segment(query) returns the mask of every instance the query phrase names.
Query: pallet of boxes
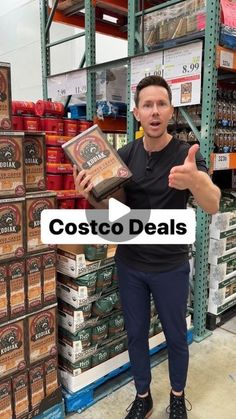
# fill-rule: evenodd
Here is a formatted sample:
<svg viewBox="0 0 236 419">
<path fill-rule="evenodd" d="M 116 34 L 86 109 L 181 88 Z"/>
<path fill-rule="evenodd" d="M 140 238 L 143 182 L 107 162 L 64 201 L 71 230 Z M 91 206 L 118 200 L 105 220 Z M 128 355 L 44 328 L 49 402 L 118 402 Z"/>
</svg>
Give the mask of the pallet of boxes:
<svg viewBox="0 0 236 419">
<path fill-rule="evenodd" d="M 102 385 L 111 379 L 130 368 L 129 358 L 127 348 L 127 338 L 118 287 L 117 270 L 114 258 L 116 245 L 59 245 L 57 250 L 58 254 L 58 262 L 57 267 L 58 271 L 57 282 L 59 299 L 58 304 L 59 342 L 58 348 L 59 356 L 59 370 L 62 384 L 64 388 L 63 392 L 66 412 L 70 413 L 75 411 L 80 412 L 97 401 L 97 393 L 105 395 L 108 387 L 102 392 Z M 151 300 L 151 315 L 149 335 L 149 347 L 151 351 L 155 349 L 165 341 L 161 325 L 156 312 L 153 300 Z M 190 316 L 187 321 L 189 327 Z"/>
<path fill-rule="evenodd" d="M 58 380 L 57 341 L 56 257 L 56 250 L 49 246 L 42 243 L 40 239 L 40 215 L 43 209 L 55 208 L 56 204 L 55 194 L 45 191 L 45 143 L 44 134 L 39 132 L 30 134 L 22 131 L 11 132 L 11 109 L 10 64 L 0 63 L 1 96 L 0 103 L 0 285 L 0 416 L 5 419 L 46 418 L 56 414 L 58 419 L 64 417 L 61 391 Z"/>
<path fill-rule="evenodd" d="M 235 309 L 236 313 L 236 199 L 235 192 L 231 191 L 223 191 L 222 196 L 220 212 L 212 216 L 212 220 L 210 226 L 210 235 L 209 258 L 210 267 L 209 284 L 209 297 L 208 306 L 207 327 L 212 330 L 218 325 L 222 324 L 227 319 L 230 312 Z"/>
</svg>

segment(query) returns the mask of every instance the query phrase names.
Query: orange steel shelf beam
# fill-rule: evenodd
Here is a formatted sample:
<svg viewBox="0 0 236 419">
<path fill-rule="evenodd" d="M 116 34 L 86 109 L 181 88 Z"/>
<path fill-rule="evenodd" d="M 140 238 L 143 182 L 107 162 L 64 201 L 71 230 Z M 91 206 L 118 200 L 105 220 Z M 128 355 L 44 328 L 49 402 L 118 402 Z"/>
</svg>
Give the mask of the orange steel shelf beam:
<svg viewBox="0 0 236 419">
<path fill-rule="evenodd" d="M 127 33 L 125 32 L 121 32 L 118 26 L 107 22 L 96 21 L 96 31 L 103 34 L 123 39 L 127 39 Z M 55 22 L 62 23 L 77 27 L 84 28 L 85 26 L 85 21 L 84 16 L 80 15 L 74 16 L 65 16 L 62 12 L 58 11 L 56 11 L 54 15 L 53 20 Z"/>
<path fill-rule="evenodd" d="M 102 0 L 93 0 L 93 5 L 96 6 L 102 7 L 108 10 L 110 9 L 114 11 L 122 13 L 127 15 L 128 11 L 128 1 L 126 0 L 106 0 L 108 1 Z"/>
</svg>

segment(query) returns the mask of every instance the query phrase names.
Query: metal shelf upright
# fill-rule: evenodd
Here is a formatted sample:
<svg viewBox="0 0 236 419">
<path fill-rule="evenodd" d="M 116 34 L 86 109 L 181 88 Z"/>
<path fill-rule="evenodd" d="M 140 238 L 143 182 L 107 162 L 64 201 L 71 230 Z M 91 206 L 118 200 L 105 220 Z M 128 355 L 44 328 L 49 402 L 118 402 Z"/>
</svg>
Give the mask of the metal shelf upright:
<svg viewBox="0 0 236 419">
<path fill-rule="evenodd" d="M 90 0 L 84 0 L 85 16 L 85 31 L 57 41 L 52 43 L 49 40 L 50 28 L 57 9 L 59 0 L 54 1 L 52 9 L 49 14 L 49 9 L 48 0 L 40 0 L 40 13 L 41 35 L 41 45 L 42 67 L 43 98 L 48 99 L 47 82 L 47 77 L 51 75 L 50 62 L 50 49 L 54 46 L 85 36 L 85 51 L 79 66 L 80 69 L 86 64 L 87 66 L 91 66 L 95 65 L 96 58 L 95 53 L 95 7 L 92 5 Z M 88 80 L 87 103 L 87 119 L 91 119 L 95 111 L 95 75 L 92 71 L 88 71 Z"/>
</svg>

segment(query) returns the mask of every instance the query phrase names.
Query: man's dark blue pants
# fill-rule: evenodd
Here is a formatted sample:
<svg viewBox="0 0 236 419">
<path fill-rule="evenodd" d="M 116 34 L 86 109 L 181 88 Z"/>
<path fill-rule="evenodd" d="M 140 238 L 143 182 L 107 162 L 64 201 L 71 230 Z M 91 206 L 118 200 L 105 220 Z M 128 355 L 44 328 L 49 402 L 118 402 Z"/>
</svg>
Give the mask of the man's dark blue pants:
<svg viewBox="0 0 236 419">
<path fill-rule="evenodd" d="M 188 293 L 189 289 L 189 264 L 188 262 L 173 271 L 157 273 L 155 272 L 141 272 L 129 267 L 117 260 L 117 264 L 121 299 L 128 339 L 128 343 L 129 355 L 136 388 L 138 394 L 144 394 L 149 390 L 151 379 L 150 363 L 148 339 L 150 320 L 150 293 L 152 293 L 155 304 L 167 343 L 168 353 L 169 371 L 170 383 L 173 390 L 177 392 L 182 391 L 185 387 L 187 375 L 189 355 L 187 340 L 186 314 Z"/>
</svg>

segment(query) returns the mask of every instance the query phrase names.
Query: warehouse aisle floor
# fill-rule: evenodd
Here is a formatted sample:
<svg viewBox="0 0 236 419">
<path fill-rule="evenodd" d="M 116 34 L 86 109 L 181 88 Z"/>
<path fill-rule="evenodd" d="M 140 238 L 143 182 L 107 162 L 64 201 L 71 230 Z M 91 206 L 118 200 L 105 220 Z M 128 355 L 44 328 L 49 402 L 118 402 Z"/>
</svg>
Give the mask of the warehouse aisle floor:
<svg viewBox="0 0 236 419">
<path fill-rule="evenodd" d="M 236 318 L 233 318 L 221 327 L 216 329 L 211 336 L 200 343 L 192 343 L 190 346 L 190 362 L 188 380 L 186 391 L 186 396 L 193 406 L 191 411 L 188 415 L 188 419 L 236 419 Z M 125 416 L 125 409 L 131 402 L 135 394 L 135 390 L 133 382 L 130 383 L 103 399 L 82 413 L 68 416 L 71 419 L 123 419 Z M 152 386 L 151 388 L 154 401 L 154 409 L 151 419 L 169 419 L 165 409 L 168 404 L 169 385 L 167 367 L 167 360 L 152 369 Z"/>
</svg>

